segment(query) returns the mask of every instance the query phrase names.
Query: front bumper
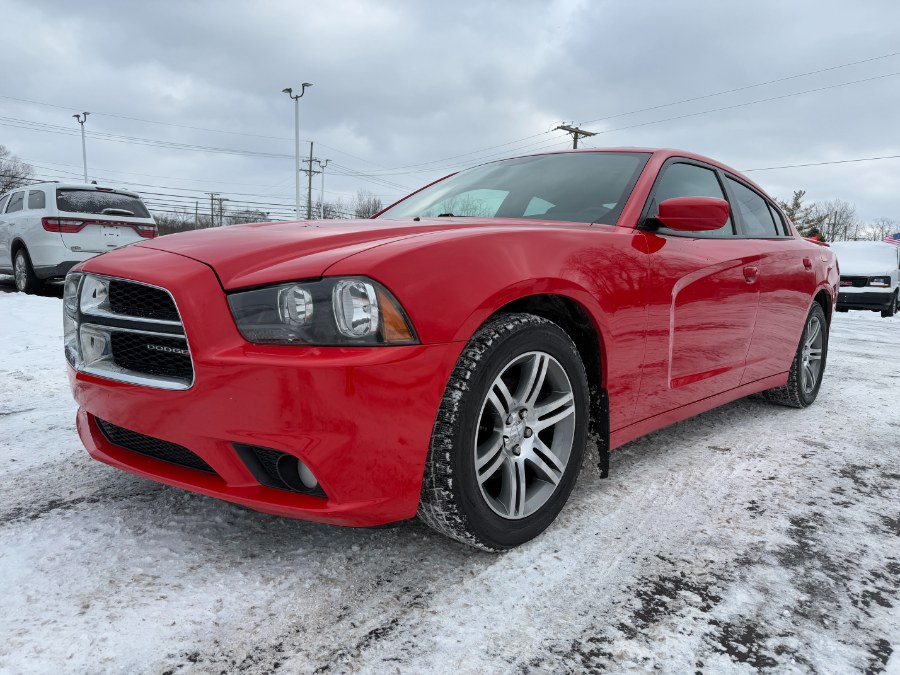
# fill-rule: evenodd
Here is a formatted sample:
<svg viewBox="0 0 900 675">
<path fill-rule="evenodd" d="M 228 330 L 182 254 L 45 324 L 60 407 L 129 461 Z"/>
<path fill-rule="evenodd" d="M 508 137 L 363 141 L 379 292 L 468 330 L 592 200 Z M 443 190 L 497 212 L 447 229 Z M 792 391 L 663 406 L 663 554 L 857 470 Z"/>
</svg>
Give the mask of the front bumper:
<svg viewBox="0 0 900 675">
<path fill-rule="evenodd" d="M 843 292 L 839 292 L 837 302 L 837 309 L 864 310 L 871 310 L 875 311 L 889 309 L 894 291 L 890 289 L 886 289 L 883 291 Z"/>
<path fill-rule="evenodd" d="M 235 328 L 223 291 L 211 269 L 186 257 L 134 247 L 86 263 L 84 271 L 133 279 L 169 289 L 178 305 L 192 353 L 195 377 L 193 387 L 178 392 L 123 383 L 68 370 L 78 405 L 77 429 L 89 453 L 96 459 L 141 476 L 278 515 L 351 526 L 371 526 L 413 517 L 417 510 L 425 462 L 438 405 L 464 343 L 372 348 L 336 348 L 262 346 L 246 343 Z M 297 456 L 313 471 L 326 497 L 315 497 L 261 485 L 235 451 L 234 443 L 265 447 Z M 215 473 L 203 472 L 145 456 L 112 444 L 98 427 L 96 418 L 140 434 L 184 446 L 205 461 Z"/>
</svg>

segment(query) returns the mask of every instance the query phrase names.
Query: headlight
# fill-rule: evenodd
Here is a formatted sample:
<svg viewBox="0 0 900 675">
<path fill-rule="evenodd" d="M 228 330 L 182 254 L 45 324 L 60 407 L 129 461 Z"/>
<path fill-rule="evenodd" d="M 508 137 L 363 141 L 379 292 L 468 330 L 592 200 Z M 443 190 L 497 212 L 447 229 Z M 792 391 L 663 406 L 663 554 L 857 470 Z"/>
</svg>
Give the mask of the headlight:
<svg viewBox="0 0 900 675">
<path fill-rule="evenodd" d="M 876 287 L 890 287 L 891 283 L 891 280 L 889 276 L 879 276 L 877 277 L 870 277 L 868 283 L 869 286 Z"/>
<path fill-rule="evenodd" d="M 396 299 L 383 287 L 375 281 L 364 278 L 334 278 L 319 281 L 289 284 L 229 294 L 228 302 L 237 326 L 244 338 L 253 343 L 297 345 L 301 344 L 323 346 L 416 344 L 417 340 L 411 324 Z"/>
</svg>

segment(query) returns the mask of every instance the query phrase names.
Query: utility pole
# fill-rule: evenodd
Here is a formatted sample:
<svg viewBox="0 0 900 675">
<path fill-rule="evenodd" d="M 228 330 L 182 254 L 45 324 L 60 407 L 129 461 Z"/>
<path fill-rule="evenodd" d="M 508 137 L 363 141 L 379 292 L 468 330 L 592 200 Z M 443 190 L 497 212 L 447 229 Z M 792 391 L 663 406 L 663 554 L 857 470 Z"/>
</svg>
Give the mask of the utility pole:
<svg viewBox="0 0 900 675">
<path fill-rule="evenodd" d="M 294 100 L 295 106 L 295 213 L 297 220 L 300 220 L 300 150 L 299 127 L 299 100 L 303 95 L 307 87 L 311 87 L 312 83 L 303 83 L 301 86 L 301 93 L 298 95 L 293 95 L 292 88 L 286 88 L 281 91 L 288 94 L 290 98 Z"/>
<path fill-rule="evenodd" d="M 223 203 L 231 200 L 227 198 L 219 197 L 217 198 L 219 209 L 219 227 L 224 226 L 224 208 Z"/>
<path fill-rule="evenodd" d="M 327 159 L 323 162 L 319 160 L 316 160 L 321 168 L 321 201 L 320 218 L 324 220 L 325 218 L 325 194 L 324 190 L 325 172 L 327 165 L 330 161 L 330 159 Z"/>
<path fill-rule="evenodd" d="M 195 214 L 194 229 L 198 229 L 199 215 L 199 201 L 195 199 Z"/>
<path fill-rule="evenodd" d="M 309 167 L 308 169 L 303 169 L 302 171 L 307 174 L 308 178 L 307 212 L 306 211 L 307 219 L 312 220 L 312 202 L 311 198 L 312 188 L 312 177 L 320 172 L 312 169 L 313 162 L 317 162 L 319 161 L 313 158 L 313 142 L 310 142 L 310 154 L 309 159 L 304 159 L 303 162 L 308 163 Z"/>
<path fill-rule="evenodd" d="M 311 199 L 312 187 L 312 180 L 313 172 L 312 168 L 313 158 L 313 143 L 311 140 L 310 143 L 309 170 L 308 173 L 308 184 L 307 207 L 307 219 L 312 220 L 312 203 Z"/>
<path fill-rule="evenodd" d="M 210 198 L 210 208 L 211 218 L 210 227 L 215 227 L 215 201 L 218 197 L 220 193 L 216 192 L 207 192 Z"/>
<path fill-rule="evenodd" d="M 579 137 L 590 137 L 596 135 L 596 132 L 592 132 L 581 129 L 578 127 L 564 124 L 556 127 L 554 130 L 562 130 L 571 134 L 573 138 L 573 149 L 577 149 Z"/>
<path fill-rule="evenodd" d="M 81 126 L 81 135 L 83 156 L 84 178 L 84 182 L 87 183 L 88 181 L 86 154 L 85 127 L 84 128 L 87 116 L 91 113 L 87 112 L 83 112 L 81 115 L 77 114 L 72 115 L 78 122 Z"/>
</svg>

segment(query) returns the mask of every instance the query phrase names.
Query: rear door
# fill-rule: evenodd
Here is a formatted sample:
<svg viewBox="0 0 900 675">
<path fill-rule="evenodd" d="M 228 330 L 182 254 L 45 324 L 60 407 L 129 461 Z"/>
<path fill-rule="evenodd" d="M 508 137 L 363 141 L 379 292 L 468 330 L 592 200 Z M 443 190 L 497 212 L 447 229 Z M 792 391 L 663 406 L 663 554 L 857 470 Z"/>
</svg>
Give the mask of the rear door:
<svg viewBox="0 0 900 675">
<path fill-rule="evenodd" d="M 694 196 L 727 199 L 719 170 L 702 163 L 675 158 L 664 165 L 650 195 L 645 213 L 644 235 L 651 253 L 649 282 L 647 290 L 649 316 L 644 370 L 635 419 L 639 421 L 736 387 L 740 384 L 753 331 L 759 298 L 759 253 L 744 240 L 738 238 L 734 218 L 717 231 L 698 233 L 685 233 L 654 227 L 650 217 L 656 214 L 660 202 L 668 198 Z"/>
<path fill-rule="evenodd" d="M 747 244 L 761 253 L 759 290 L 760 294 L 759 308 L 742 381 L 746 384 L 771 376 L 787 372 L 795 354 L 816 287 L 815 271 L 821 264 L 815 257 L 828 261 L 828 250 L 794 237 L 780 213 L 762 194 L 735 177 L 726 176 L 725 184 L 738 220 L 740 234 Z"/>
<path fill-rule="evenodd" d="M 58 187 L 56 193 L 56 205 L 61 223 L 60 229 L 64 244 L 73 251 L 95 253 L 101 253 L 140 240 L 146 236 L 155 236 L 154 221 L 139 197 L 130 193 L 101 188 L 74 188 Z"/>
</svg>

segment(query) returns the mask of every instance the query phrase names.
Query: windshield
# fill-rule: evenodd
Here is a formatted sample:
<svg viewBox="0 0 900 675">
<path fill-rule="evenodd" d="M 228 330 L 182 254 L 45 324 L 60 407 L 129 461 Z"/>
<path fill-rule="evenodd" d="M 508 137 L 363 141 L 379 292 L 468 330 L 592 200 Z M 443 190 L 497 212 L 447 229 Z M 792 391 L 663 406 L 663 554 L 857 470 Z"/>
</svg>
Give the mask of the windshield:
<svg viewBox="0 0 900 675">
<path fill-rule="evenodd" d="M 60 188 L 57 192 L 57 206 L 60 211 L 93 214 L 103 214 L 121 216 L 133 216 L 143 218 L 150 218 L 149 214 L 145 206 L 138 197 L 123 193 L 83 189 L 72 189 Z"/>
<path fill-rule="evenodd" d="M 385 211 L 379 218 L 439 217 L 444 216 L 498 218 L 528 218 L 577 222 L 599 222 L 615 224 L 640 173 L 649 158 L 649 153 L 625 152 L 578 152 L 518 158 L 479 166 L 451 176 L 415 194 Z"/>
</svg>

